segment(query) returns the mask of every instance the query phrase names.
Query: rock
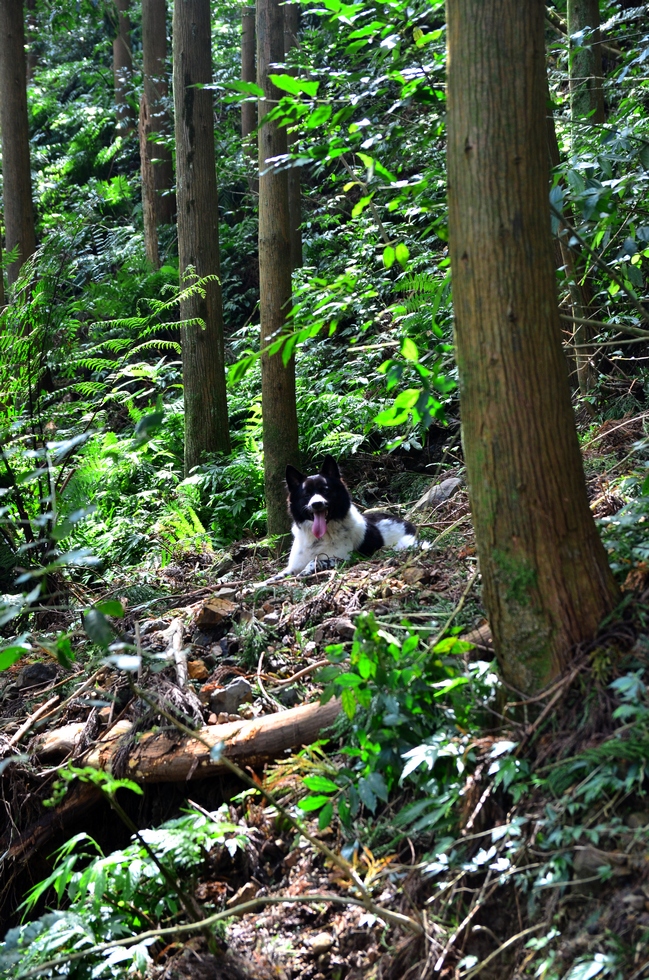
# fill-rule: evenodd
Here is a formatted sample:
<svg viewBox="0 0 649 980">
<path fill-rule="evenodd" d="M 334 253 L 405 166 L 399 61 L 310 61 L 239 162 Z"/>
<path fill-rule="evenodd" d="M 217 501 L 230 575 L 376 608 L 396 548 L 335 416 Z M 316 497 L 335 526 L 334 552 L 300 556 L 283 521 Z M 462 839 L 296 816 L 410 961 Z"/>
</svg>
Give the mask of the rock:
<svg viewBox="0 0 649 980">
<path fill-rule="evenodd" d="M 203 660 L 191 660 L 187 662 L 187 668 L 189 677 L 193 680 L 202 681 L 206 680 L 209 675 L 209 672 Z"/>
<path fill-rule="evenodd" d="M 139 628 L 140 636 L 143 636 L 153 632 L 163 631 L 170 625 L 166 620 L 160 619 L 152 619 L 150 620 L 146 620 L 141 623 Z"/>
<path fill-rule="evenodd" d="M 645 899 L 643 895 L 633 894 L 633 893 L 624 896 L 622 900 L 624 905 L 635 911 L 645 911 Z"/>
<path fill-rule="evenodd" d="M 201 648 L 210 648 L 214 642 L 214 637 L 198 630 L 194 632 L 191 640 L 192 644 Z"/>
<path fill-rule="evenodd" d="M 448 499 L 455 493 L 462 483 L 461 479 L 454 477 L 445 480 L 427 490 L 412 508 L 413 511 L 421 509 L 434 507 Z"/>
<path fill-rule="evenodd" d="M 225 620 L 232 617 L 237 610 L 237 605 L 228 599 L 218 597 L 214 597 L 206 601 L 198 612 L 195 622 L 196 626 L 200 628 L 209 628 L 217 626 Z"/>
<path fill-rule="evenodd" d="M 280 619 L 280 615 L 277 611 L 273 611 L 263 616 L 263 622 L 267 625 L 273 626 L 278 624 Z"/>
<path fill-rule="evenodd" d="M 618 877 L 629 875 L 631 871 L 627 855 L 622 852 L 612 852 L 602 851 L 590 845 L 576 847 L 573 859 L 573 888 L 584 893 L 593 893 L 601 887 L 601 881 L 596 880 L 602 867 L 607 867 L 612 869 L 613 876 Z"/>
<path fill-rule="evenodd" d="M 254 881 L 249 881 L 242 886 L 226 903 L 226 908 L 230 909 L 250 901 L 256 897 L 259 889 L 258 885 Z"/>
<path fill-rule="evenodd" d="M 416 567 L 410 567 L 405 569 L 402 575 L 403 580 L 408 584 L 414 584 L 422 581 L 428 578 L 429 574 L 428 570 Z"/>
<path fill-rule="evenodd" d="M 355 632 L 355 627 L 351 619 L 344 617 L 337 617 L 325 621 L 322 625 L 329 633 L 335 635 L 344 640 L 352 639 Z"/>
<path fill-rule="evenodd" d="M 98 718 L 101 724 L 105 725 L 109 723 L 112 708 L 108 705 L 107 707 L 101 708 L 98 712 Z"/>
<path fill-rule="evenodd" d="M 212 713 L 209 714 L 207 722 L 208 725 L 215 725 L 218 723 L 218 719 L 216 714 L 212 712 Z"/>
<path fill-rule="evenodd" d="M 287 686 L 276 692 L 274 696 L 284 707 L 288 708 L 295 707 L 300 701 L 300 695 L 294 686 Z"/>
<path fill-rule="evenodd" d="M 214 689 L 210 694 L 209 698 L 210 710 L 216 713 L 223 713 L 234 714 L 242 703 L 252 700 L 252 689 L 250 684 L 244 677 L 239 677 L 234 680 L 224 687 Z"/>
<path fill-rule="evenodd" d="M 20 671 L 16 680 L 17 685 L 21 688 L 30 687 L 48 683 L 54 679 L 57 675 L 57 667 L 52 663 L 35 663 L 27 665 Z"/>
<path fill-rule="evenodd" d="M 649 823 L 649 812 L 645 811 L 639 811 L 631 813 L 627 818 L 626 821 L 627 826 L 631 829 L 636 829 L 647 826 Z"/>
<path fill-rule="evenodd" d="M 311 951 L 315 957 L 325 954 L 330 951 L 333 945 L 333 936 L 328 933 L 324 932 L 316 935 L 311 941 Z"/>
</svg>

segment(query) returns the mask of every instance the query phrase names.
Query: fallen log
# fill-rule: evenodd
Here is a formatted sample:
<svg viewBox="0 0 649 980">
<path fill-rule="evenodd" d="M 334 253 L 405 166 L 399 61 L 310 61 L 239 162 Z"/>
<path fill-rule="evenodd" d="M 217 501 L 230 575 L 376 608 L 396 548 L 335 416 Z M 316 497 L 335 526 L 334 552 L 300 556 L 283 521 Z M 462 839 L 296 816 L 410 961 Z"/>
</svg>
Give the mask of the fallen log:
<svg viewBox="0 0 649 980">
<path fill-rule="evenodd" d="M 210 755 L 211 747 L 223 743 L 223 756 L 244 765 L 254 767 L 282 755 L 285 751 L 307 745 L 318 739 L 333 722 L 340 711 L 340 700 L 334 699 L 323 705 L 317 702 L 247 721 L 243 720 L 219 725 L 206 726 L 198 730 L 194 738 L 171 732 L 145 733 L 132 748 L 125 773 L 136 782 L 148 783 L 185 781 L 225 772 L 226 766 Z M 76 762 L 108 771 L 124 737 L 129 737 L 125 727 L 131 723 L 121 721 Z M 31 749 L 37 757 L 50 757 L 67 752 L 84 725 L 67 725 L 50 733 Z"/>
</svg>

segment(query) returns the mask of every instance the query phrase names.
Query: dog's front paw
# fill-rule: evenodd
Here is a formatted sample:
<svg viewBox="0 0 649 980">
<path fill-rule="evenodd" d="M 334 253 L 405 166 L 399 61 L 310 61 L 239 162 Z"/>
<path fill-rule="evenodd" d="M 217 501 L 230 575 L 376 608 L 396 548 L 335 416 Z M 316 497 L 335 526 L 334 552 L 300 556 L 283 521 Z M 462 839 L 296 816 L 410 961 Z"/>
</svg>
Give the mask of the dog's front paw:
<svg viewBox="0 0 649 980">
<path fill-rule="evenodd" d="M 333 557 L 322 556 L 324 557 L 318 557 L 310 562 L 299 572 L 298 577 L 307 577 L 321 571 L 336 568 L 343 560 Z"/>
</svg>

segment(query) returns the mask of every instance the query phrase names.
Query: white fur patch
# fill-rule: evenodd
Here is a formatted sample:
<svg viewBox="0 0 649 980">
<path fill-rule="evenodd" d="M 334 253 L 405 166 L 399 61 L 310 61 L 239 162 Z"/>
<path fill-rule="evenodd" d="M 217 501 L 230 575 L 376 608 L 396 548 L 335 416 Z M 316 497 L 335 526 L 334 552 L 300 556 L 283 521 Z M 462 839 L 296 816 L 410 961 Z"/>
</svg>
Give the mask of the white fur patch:
<svg viewBox="0 0 649 980">
<path fill-rule="evenodd" d="M 404 526 L 403 522 L 397 519 L 383 519 L 376 524 L 384 540 L 384 545 L 388 547 L 393 547 L 398 550 L 414 546 L 416 540 L 414 535 L 410 534 L 404 534 Z"/>
</svg>

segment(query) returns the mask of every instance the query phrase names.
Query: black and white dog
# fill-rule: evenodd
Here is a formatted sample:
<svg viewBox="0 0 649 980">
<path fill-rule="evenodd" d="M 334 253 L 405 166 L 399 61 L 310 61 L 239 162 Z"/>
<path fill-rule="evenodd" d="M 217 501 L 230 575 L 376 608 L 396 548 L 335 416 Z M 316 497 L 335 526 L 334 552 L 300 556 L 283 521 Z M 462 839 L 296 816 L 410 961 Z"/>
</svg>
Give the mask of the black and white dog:
<svg viewBox="0 0 649 980">
<path fill-rule="evenodd" d="M 342 480 L 337 463 L 331 456 L 327 454 L 317 475 L 305 476 L 289 464 L 286 470 L 289 511 L 293 519 L 292 533 L 294 538 L 287 567 L 280 575 L 309 574 L 319 567 L 332 567 L 337 559 L 346 559 L 355 551 L 364 556 L 369 556 L 383 546 L 401 549 L 414 546 L 416 538 L 416 527 L 411 523 L 380 512 L 360 513 L 353 503 L 347 488 Z"/>
</svg>

